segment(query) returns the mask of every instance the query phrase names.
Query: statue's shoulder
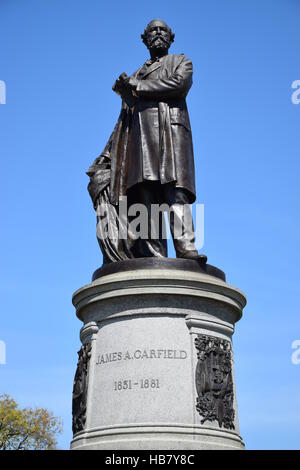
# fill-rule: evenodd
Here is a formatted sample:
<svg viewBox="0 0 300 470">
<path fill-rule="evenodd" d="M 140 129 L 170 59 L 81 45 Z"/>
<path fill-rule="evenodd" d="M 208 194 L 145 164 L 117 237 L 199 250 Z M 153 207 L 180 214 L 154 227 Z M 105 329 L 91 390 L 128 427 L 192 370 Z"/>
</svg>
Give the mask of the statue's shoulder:
<svg viewBox="0 0 300 470">
<path fill-rule="evenodd" d="M 191 60 L 188 58 L 182 53 L 180 54 L 167 54 L 169 55 L 165 56 L 165 60 L 170 64 L 177 66 L 182 62 L 187 62 L 191 63 Z"/>
</svg>

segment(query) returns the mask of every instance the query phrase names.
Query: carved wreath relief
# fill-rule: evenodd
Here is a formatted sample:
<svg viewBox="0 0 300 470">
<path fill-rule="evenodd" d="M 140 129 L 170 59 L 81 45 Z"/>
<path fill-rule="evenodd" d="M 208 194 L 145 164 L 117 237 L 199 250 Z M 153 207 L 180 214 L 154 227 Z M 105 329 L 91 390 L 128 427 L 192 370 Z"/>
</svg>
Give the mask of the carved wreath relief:
<svg viewBox="0 0 300 470">
<path fill-rule="evenodd" d="M 207 421 L 218 421 L 219 427 L 223 427 L 229 429 L 235 429 L 234 422 L 235 413 L 233 407 L 233 385 L 231 359 L 231 345 L 229 341 L 216 337 L 204 335 L 198 335 L 195 342 L 198 360 L 196 370 L 196 388 L 198 396 L 197 398 L 196 409 L 202 417 L 201 424 L 203 424 Z"/>
<path fill-rule="evenodd" d="M 77 367 L 74 380 L 73 391 L 72 414 L 72 425 L 73 435 L 84 429 L 86 420 L 86 403 L 87 399 L 88 377 L 88 367 L 89 361 L 91 354 L 91 342 L 87 342 L 89 343 L 84 344 L 78 352 L 78 360 Z"/>
</svg>

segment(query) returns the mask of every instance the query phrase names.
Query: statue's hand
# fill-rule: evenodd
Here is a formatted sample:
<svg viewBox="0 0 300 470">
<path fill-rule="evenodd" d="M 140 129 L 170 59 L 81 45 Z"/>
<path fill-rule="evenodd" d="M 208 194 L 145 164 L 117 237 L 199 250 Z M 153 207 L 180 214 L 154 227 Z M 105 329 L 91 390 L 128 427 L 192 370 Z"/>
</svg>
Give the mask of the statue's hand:
<svg viewBox="0 0 300 470">
<path fill-rule="evenodd" d="M 135 77 L 131 76 L 132 77 L 127 77 L 124 81 L 124 85 L 134 91 L 135 91 L 137 87 L 138 81 Z"/>
<path fill-rule="evenodd" d="M 115 82 L 112 88 L 117 94 L 122 95 L 122 92 L 124 88 L 124 85 L 125 81 L 128 77 L 126 73 L 124 71 L 118 78 Z"/>
<path fill-rule="evenodd" d="M 113 91 L 115 91 L 120 97 L 121 95 L 122 100 L 126 102 L 129 107 L 133 106 L 135 104 L 137 97 L 135 93 L 138 81 L 135 77 L 128 77 L 126 73 L 124 71 L 119 77 L 115 83 L 113 87 Z"/>
</svg>

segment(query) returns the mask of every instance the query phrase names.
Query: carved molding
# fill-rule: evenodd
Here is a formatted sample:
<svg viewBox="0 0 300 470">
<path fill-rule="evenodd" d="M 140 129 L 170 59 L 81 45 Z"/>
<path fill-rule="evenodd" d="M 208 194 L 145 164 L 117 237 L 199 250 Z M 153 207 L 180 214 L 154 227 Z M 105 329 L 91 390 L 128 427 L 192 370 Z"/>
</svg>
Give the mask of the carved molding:
<svg viewBox="0 0 300 470">
<path fill-rule="evenodd" d="M 196 380 L 197 399 L 196 408 L 202 418 L 200 423 L 203 424 L 207 421 L 217 421 L 220 428 L 235 429 L 234 422 L 235 413 L 233 407 L 233 402 L 234 396 L 233 389 L 231 344 L 230 341 L 212 336 L 200 334 L 195 339 L 198 360 L 196 368 L 195 380 Z"/>
<path fill-rule="evenodd" d="M 87 341 L 81 348 L 78 352 L 78 360 L 77 367 L 74 379 L 73 391 L 72 412 L 72 425 L 73 435 L 84 429 L 86 421 L 86 404 L 87 400 L 88 378 L 88 372 L 89 360 L 91 355 L 92 343 Z"/>
</svg>

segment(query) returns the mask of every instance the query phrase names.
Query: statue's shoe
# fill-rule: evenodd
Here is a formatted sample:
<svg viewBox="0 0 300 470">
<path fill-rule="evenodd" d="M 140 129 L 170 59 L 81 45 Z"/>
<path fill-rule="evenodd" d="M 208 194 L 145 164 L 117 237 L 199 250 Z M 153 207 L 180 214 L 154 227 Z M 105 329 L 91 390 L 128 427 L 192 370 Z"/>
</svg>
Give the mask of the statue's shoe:
<svg viewBox="0 0 300 470">
<path fill-rule="evenodd" d="M 179 258 L 195 260 L 201 263 L 202 264 L 206 264 L 207 262 L 207 256 L 203 254 L 200 254 L 196 251 L 191 250 L 184 253 L 177 257 L 179 257 Z"/>
</svg>

